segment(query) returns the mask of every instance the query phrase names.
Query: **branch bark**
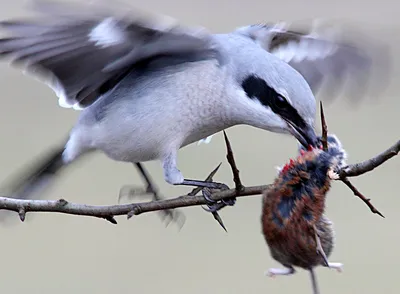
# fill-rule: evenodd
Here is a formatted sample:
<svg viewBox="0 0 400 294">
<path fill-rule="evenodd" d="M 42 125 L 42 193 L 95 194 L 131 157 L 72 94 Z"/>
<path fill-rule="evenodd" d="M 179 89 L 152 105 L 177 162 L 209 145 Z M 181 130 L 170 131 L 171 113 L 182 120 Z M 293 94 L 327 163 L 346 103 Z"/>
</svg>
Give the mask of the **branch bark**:
<svg viewBox="0 0 400 294">
<path fill-rule="evenodd" d="M 363 162 L 355 164 L 343 169 L 340 173 L 340 177 L 355 177 L 371 171 L 393 157 L 397 155 L 400 151 L 400 139 L 392 146 L 383 152 L 372 158 Z"/>
<path fill-rule="evenodd" d="M 227 149 L 227 158 L 232 170 L 235 188 L 221 191 L 215 191 L 204 196 L 197 196 L 195 195 L 204 189 L 196 188 L 186 195 L 181 196 L 171 199 L 167 199 L 138 203 L 103 206 L 88 205 L 69 202 L 65 199 L 53 200 L 32 200 L 18 199 L 6 197 L 0 197 L 0 210 L 4 210 L 15 211 L 19 216 L 21 221 L 24 221 L 27 212 L 51 212 L 92 217 L 103 218 L 114 224 L 118 224 L 114 216 L 126 215 L 128 219 L 135 215 L 139 215 L 143 213 L 173 209 L 191 206 L 210 205 L 210 201 L 234 200 L 238 197 L 261 195 L 265 190 L 269 188 L 269 185 L 245 187 L 242 183 L 239 176 L 239 171 L 236 165 L 230 143 L 224 131 L 224 136 Z M 368 205 L 372 212 L 383 216 L 372 204 L 369 199 L 360 193 L 349 181 L 347 177 L 355 177 L 364 174 L 373 170 L 395 156 L 400 152 L 400 140 L 388 149 L 372 158 L 363 162 L 350 165 L 342 169 L 339 173 L 339 180 L 343 181 L 353 192 L 357 196 Z M 321 121 L 323 129 L 323 140 L 327 141 L 327 127 L 321 103 Z M 211 180 L 217 171 L 220 165 L 213 170 L 206 180 Z M 222 220 L 218 220 L 221 225 L 225 229 Z M 213 214 L 219 218 L 216 210 Z M 225 203 L 223 206 L 234 205 Z"/>
<path fill-rule="evenodd" d="M 127 215 L 128 218 L 144 213 L 169 209 L 173 209 L 191 206 L 196 206 L 208 204 L 207 200 L 202 196 L 183 195 L 172 199 L 137 203 L 105 206 L 100 206 L 81 204 L 69 202 L 65 199 L 53 200 L 29 200 L 0 197 L 0 210 L 7 210 L 14 211 L 19 214 L 21 220 L 23 221 L 27 212 L 51 212 L 75 215 L 95 217 L 105 219 L 113 223 L 116 223 L 114 216 Z M 339 174 L 347 177 L 354 177 L 371 171 L 385 162 L 400 152 L 400 139 L 392 147 L 372 158 L 363 162 L 351 165 L 343 169 Z M 210 199 L 217 201 L 234 197 L 240 197 L 261 195 L 270 185 L 257 186 L 243 187 L 239 192 L 236 188 L 212 193 Z"/>
<path fill-rule="evenodd" d="M 0 209 L 18 212 L 22 221 L 24 221 L 26 212 L 53 212 L 74 215 L 86 216 L 102 218 L 109 220 L 115 216 L 125 215 L 129 218 L 135 215 L 139 215 L 143 213 L 192 206 L 206 205 L 208 203 L 203 196 L 195 196 L 185 195 L 170 199 L 130 204 L 126 204 L 105 206 L 100 206 L 72 203 L 64 199 L 54 200 L 29 200 L 0 197 Z M 210 198 L 216 201 L 233 197 L 255 196 L 263 193 L 270 185 L 256 186 L 242 188 L 238 196 L 236 188 L 218 192 L 212 193 Z"/>
</svg>

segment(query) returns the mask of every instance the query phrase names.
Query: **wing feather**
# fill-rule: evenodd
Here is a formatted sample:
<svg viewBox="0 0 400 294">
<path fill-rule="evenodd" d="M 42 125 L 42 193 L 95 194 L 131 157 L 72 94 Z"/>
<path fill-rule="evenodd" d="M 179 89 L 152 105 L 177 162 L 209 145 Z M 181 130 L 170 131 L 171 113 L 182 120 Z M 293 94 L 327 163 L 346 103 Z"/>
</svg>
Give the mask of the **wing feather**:
<svg viewBox="0 0 400 294">
<path fill-rule="evenodd" d="M 315 94 L 327 100 L 332 100 L 341 94 L 345 94 L 354 102 L 361 101 L 362 97 L 379 95 L 389 83 L 391 67 L 391 57 L 387 47 L 380 43 L 373 41 L 373 36 L 364 37 L 360 30 L 356 30 L 349 26 L 341 26 L 315 19 L 307 29 L 304 25 L 283 23 L 258 24 L 240 28 L 239 32 L 247 35 L 260 44 L 263 48 L 286 62 L 302 74 Z"/>
<path fill-rule="evenodd" d="M 121 16 L 104 6 L 87 4 L 52 2 L 41 0 L 36 2 L 34 8 L 44 15 L 33 20 L 0 21 L 0 28 L 12 35 L 0 40 L 0 58 L 9 58 L 12 65 L 22 66 L 27 74 L 32 75 L 52 88 L 60 98 L 60 106 L 79 108 L 90 105 L 106 90 L 104 86 L 113 87 L 126 73 L 127 69 L 133 69 L 138 63 L 156 58 L 160 56 L 168 56 L 190 54 L 204 54 L 208 58 L 216 58 L 218 54 L 210 34 L 181 26 L 162 26 L 160 22 L 140 17 L 134 11 L 128 15 Z"/>
</svg>

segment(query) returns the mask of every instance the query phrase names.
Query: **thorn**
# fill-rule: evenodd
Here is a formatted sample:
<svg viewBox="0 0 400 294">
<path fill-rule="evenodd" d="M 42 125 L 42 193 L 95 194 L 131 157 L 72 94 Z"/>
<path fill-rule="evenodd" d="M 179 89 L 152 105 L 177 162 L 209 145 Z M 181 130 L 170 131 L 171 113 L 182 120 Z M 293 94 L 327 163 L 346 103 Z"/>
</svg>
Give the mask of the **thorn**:
<svg viewBox="0 0 400 294">
<path fill-rule="evenodd" d="M 115 218 L 113 217 L 115 216 L 107 216 L 103 218 L 106 218 L 104 219 L 112 223 L 113 224 L 118 224 Z"/>
<path fill-rule="evenodd" d="M 225 130 L 223 131 L 227 152 L 227 153 L 226 157 L 229 164 L 230 164 L 233 175 L 233 179 L 235 184 L 236 192 L 239 193 L 244 189 L 244 187 L 242 183 L 239 175 L 239 171 L 237 167 L 230 142 L 226 133 Z"/>
<path fill-rule="evenodd" d="M 328 130 L 326 122 L 323 108 L 322 101 L 320 101 L 320 110 L 321 120 L 322 132 L 322 136 L 321 138 L 323 150 L 326 151 L 328 150 L 328 143 L 327 138 Z"/>
<path fill-rule="evenodd" d="M 135 210 L 134 209 L 132 210 L 127 214 L 127 218 L 128 220 L 134 216 L 135 214 Z"/>
<path fill-rule="evenodd" d="M 212 213 L 214 217 L 214 218 L 225 231 L 226 233 L 227 231 L 227 230 L 222 220 L 222 219 L 218 213 L 219 212 L 214 212 Z"/>
<path fill-rule="evenodd" d="M 205 181 L 210 182 L 212 181 L 214 176 L 217 172 L 222 164 L 222 161 L 207 177 L 205 180 Z M 190 196 L 194 196 L 198 193 L 203 190 L 203 187 L 195 187 L 191 192 L 186 195 Z"/>
<path fill-rule="evenodd" d="M 57 201 L 57 205 L 62 206 L 64 206 L 68 204 L 68 201 L 64 199 L 60 199 Z"/>
<path fill-rule="evenodd" d="M 20 222 L 24 222 L 26 214 L 26 212 L 24 208 L 22 207 L 21 207 L 18 212 L 20 220 L 22 221 Z"/>
</svg>

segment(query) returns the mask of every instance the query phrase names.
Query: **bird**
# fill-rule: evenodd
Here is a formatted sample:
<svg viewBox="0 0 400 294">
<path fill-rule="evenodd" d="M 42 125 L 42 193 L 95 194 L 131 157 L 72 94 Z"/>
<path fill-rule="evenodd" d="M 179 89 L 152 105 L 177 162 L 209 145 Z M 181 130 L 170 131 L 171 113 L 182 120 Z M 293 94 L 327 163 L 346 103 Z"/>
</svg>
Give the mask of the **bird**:
<svg viewBox="0 0 400 294">
<path fill-rule="evenodd" d="M 326 197 L 331 187 L 331 181 L 339 178 L 338 171 L 346 165 L 347 154 L 337 136 L 331 133 L 327 138 L 328 148 L 325 152 L 321 147 L 315 148 L 311 146 L 306 149 L 300 145 L 298 158 L 291 160 L 278 171 L 278 175 L 271 188 L 266 190 L 262 199 L 262 212 L 261 216 L 262 232 L 271 254 L 272 258 L 282 264 L 284 268 L 271 268 L 265 273 L 271 277 L 282 275 L 291 275 L 295 273 L 295 266 L 310 271 L 314 294 L 319 293 L 314 268 L 320 266 L 336 269 L 342 271 L 343 264 L 338 262 L 329 262 L 328 259 L 334 249 L 335 235 L 332 221 L 326 216 L 325 209 Z"/>
<path fill-rule="evenodd" d="M 239 125 L 245 125 L 293 137 L 305 147 L 318 145 L 314 127 L 316 108 L 316 94 L 322 81 L 331 81 L 349 71 L 357 70 L 357 74 L 352 74 L 352 81 L 374 70 L 370 63 L 378 55 L 365 53 L 375 45 L 360 47 L 339 40 L 330 33 L 317 35 L 317 30 L 306 33 L 288 29 L 288 24 L 282 23 L 255 24 L 236 28 L 227 33 L 212 33 L 203 27 L 187 26 L 163 16 L 143 16 L 135 8 L 105 3 L 71 3 L 37 0 L 31 2 L 31 9 L 38 14 L 32 19 L 13 19 L 0 21 L 0 29 L 9 35 L 0 39 L 0 58 L 51 88 L 58 97 L 59 106 L 79 111 L 79 117 L 63 141 L 49 149 L 41 159 L 36 161 L 10 184 L 10 196 L 18 198 L 31 198 L 34 191 L 47 187 L 65 168 L 91 152 L 102 152 L 111 160 L 133 164 L 141 171 L 145 170 L 143 163 L 156 160 L 160 162 L 165 182 L 171 185 L 200 187 L 212 189 L 227 189 L 225 184 L 186 178 L 178 167 L 177 156 L 179 150 L 223 130 Z M 340 70 L 331 70 L 333 64 L 341 66 Z"/>
</svg>

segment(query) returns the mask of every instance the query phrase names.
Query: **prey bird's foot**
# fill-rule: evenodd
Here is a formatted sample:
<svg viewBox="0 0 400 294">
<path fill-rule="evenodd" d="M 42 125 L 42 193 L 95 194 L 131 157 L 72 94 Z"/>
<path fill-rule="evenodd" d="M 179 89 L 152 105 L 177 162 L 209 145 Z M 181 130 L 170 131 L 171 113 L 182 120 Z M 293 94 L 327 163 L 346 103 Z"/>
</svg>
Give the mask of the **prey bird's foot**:
<svg viewBox="0 0 400 294">
<path fill-rule="evenodd" d="M 322 257 L 324 264 L 324 265 L 329 267 L 329 263 L 326 255 L 323 249 L 321 242 L 320 237 L 317 230 L 316 226 L 314 225 L 313 227 L 315 235 L 316 245 L 316 250 L 317 254 L 318 254 Z"/>
<path fill-rule="evenodd" d="M 276 276 L 285 276 L 292 275 L 295 273 L 295 269 L 292 267 L 286 267 L 284 268 L 271 268 L 267 271 L 265 272 L 265 276 L 266 275 L 273 278 Z"/>
<path fill-rule="evenodd" d="M 332 262 L 328 262 L 328 266 L 327 267 L 331 269 L 334 269 L 337 270 L 340 274 L 343 270 L 343 264 L 341 263 Z"/>
</svg>

